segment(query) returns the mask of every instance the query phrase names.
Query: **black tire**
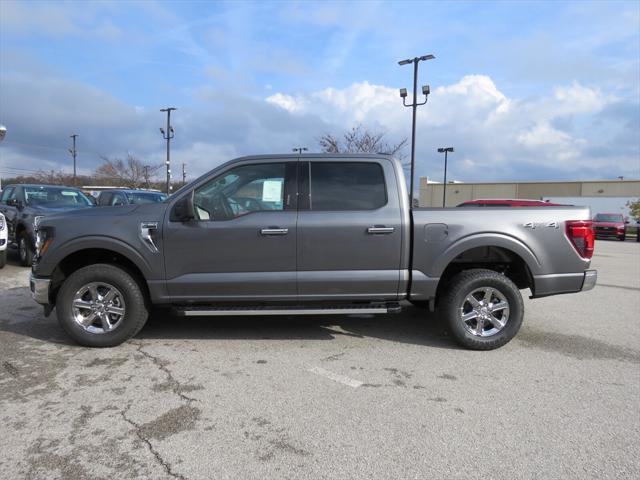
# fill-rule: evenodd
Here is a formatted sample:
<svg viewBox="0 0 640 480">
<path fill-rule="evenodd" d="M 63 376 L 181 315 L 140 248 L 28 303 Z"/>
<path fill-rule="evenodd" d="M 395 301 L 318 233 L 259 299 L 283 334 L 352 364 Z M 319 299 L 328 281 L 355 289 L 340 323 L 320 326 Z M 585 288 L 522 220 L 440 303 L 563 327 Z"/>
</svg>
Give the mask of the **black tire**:
<svg viewBox="0 0 640 480">
<path fill-rule="evenodd" d="M 626 239 L 626 233 L 625 235 L 619 236 L 618 239 L 619 240 L 624 242 Z"/>
<path fill-rule="evenodd" d="M 6 264 L 7 253 L 6 249 L 1 251 L 0 252 L 0 269 L 4 268 L 4 267 Z"/>
<path fill-rule="evenodd" d="M 20 262 L 22 266 L 30 267 L 32 265 L 34 253 L 31 244 L 30 240 L 28 236 L 24 231 L 18 236 L 18 250 Z"/>
<path fill-rule="evenodd" d="M 490 350 L 498 348 L 506 344 L 517 334 L 523 321 L 524 307 L 521 295 L 515 284 L 507 277 L 494 271 L 485 269 L 470 269 L 460 273 L 451 279 L 439 304 L 438 312 L 445 318 L 448 329 L 452 336 L 458 343 L 466 348 L 476 350 Z M 490 336 L 480 336 L 470 332 L 461 318 L 461 309 L 465 303 L 465 299 L 474 291 L 489 287 L 496 290 L 507 300 L 509 311 L 507 321 L 503 328 Z"/>
<path fill-rule="evenodd" d="M 148 309 L 147 299 L 141 287 L 133 276 L 122 268 L 108 264 L 96 264 L 79 269 L 68 277 L 64 282 L 57 295 L 56 306 L 58 320 L 62 328 L 79 344 L 89 347 L 111 347 L 119 345 L 136 335 L 143 327 L 148 317 Z M 72 305 L 75 296 L 84 286 L 96 282 L 104 282 L 113 286 L 120 292 L 123 297 L 126 307 L 124 315 L 117 326 L 113 330 L 100 333 L 93 333 L 88 331 L 75 321 L 73 316 Z"/>
</svg>

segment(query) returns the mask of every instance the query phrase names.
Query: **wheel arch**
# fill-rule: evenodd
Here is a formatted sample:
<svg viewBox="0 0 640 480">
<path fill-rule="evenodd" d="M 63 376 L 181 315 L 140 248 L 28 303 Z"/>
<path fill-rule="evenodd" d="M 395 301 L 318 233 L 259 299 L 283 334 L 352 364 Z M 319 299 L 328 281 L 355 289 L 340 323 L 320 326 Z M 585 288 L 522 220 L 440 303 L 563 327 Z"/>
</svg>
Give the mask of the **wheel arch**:
<svg viewBox="0 0 640 480">
<path fill-rule="evenodd" d="M 440 297 L 443 291 L 454 276 L 462 271 L 471 269 L 482 268 L 495 271 L 503 274 L 516 284 L 519 289 L 530 288 L 533 294 L 535 288 L 534 275 L 539 271 L 540 265 L 539 261 L 533 252 L 523 243 L 511 237 L 504 235 L 492 235 L 488 238 L 484 235 L 479 235 L 456 243 L 448 248 L 440 257 L 434 265 L 435 277 L 439 279 L 436 294 L 436 299 Z"/>
<path fill-rule="evenodd" d="M 96 264 L 110 264 L 121 268 L 128 272 L 136 281 L 148 299 L 150 294 L 145 275 L 148 271 L 144 262 L 132 255 L 122 252 L 121 249 L 109 248 L 102 246 L 80 248 L 67 252 L 65 256 L 58 261 L 51 275 L 52 285 L 51 283 L 50 298 L 52 304 L 55 303 L 57 293 L 66 278 L 79 269 L 88 266 Z"/>
</svg>

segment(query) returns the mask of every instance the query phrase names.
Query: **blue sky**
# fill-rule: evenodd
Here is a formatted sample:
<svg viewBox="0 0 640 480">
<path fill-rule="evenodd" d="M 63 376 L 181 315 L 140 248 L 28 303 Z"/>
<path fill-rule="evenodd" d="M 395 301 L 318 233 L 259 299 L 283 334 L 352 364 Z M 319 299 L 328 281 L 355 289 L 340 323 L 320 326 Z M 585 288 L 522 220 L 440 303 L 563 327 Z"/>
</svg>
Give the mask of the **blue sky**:
<svg viewBox="0 0 640 480">
<path fill-rule="evenodd" d="M 317 139 L 326 132 L 337 134 L 357 124 L 386 132 L 392 143 L 410 134 L 410 111 L 402 107 L 396 88 L 410 86 L 411 68 L 396 65 L 399 59 L 433 52 L 437 58 L 422 65 L 421 82 L 431 84 L 430 103 L 419 111 L 417 173 L 438 179 L 443 171 L 436 148 L 448 143 L 457 146 L 451 167 L 454 178 L 462 180 L 568 179 L 640 177 L 640 2 L 196 2 L 128 1 L 84 2 L 22 2 L 0 1 L 0 120 L 10 131 L 0 150 L 0 166 L 6 177 L 10 169 L 69 169 L 68 134 L 78 133 L 80 170 L 90 172 L 98 165 L 100 156 L 122 156 L 130 152 L 150 163 L 161 163 L 164 148 L 158 129 L 164 122 L 158 108 L 176 105 L 174 160 L 187 163 L 190 174 L 199 174 L 230 158 L 245 154 L 286 152 L 300 144 L 317 150 Z"/>
</svg>

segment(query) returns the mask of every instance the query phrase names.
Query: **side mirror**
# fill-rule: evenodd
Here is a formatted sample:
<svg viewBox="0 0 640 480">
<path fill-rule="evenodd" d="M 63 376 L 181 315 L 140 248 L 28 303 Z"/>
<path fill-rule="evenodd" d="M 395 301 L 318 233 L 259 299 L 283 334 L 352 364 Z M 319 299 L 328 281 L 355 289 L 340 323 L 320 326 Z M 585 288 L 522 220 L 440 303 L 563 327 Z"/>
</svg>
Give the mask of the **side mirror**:
<svg viewBox="0 0 640 480">
<path fill-rule="evenodd" d="M 20 200 L 13 198 L 8 200 L 7 201 L 7 205 L 10 206 L 14 207 L 19 209 L 22 208 L 22 203 Z"/>
<path fill-rule="evenodd" d="M 195 218 L 194 195 L 194 189 L 191 192 L 181 199 L 175 204 L 171 213 L 170 220 L 173 221 L 186 222 L 190 220 Z"/>
</svg>

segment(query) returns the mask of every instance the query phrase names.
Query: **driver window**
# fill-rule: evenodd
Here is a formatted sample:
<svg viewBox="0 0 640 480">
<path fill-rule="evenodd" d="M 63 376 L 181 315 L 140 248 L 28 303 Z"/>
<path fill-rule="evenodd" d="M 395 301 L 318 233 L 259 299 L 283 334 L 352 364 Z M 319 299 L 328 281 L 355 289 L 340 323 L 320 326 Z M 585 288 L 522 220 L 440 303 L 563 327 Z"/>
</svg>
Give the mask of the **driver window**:
<svg viewBox="0 0 640 480">
<path fill-rule="evenodd" d="M 11 199 L 15 198 L 14 191 L 14 187 L 10 187 L 8 188 L 2 192 L 2 196 L 0 200 L 0 203 L 7 203 L 8 200 Z"/>
<path fill-rule="evenodd" d="M 234 168 L 213 179 L 196 190 L 194 196 L 194 206 L 197 219 L 203 221 L 221 221 L 230 220 L 253 212 L 266 211 L 281 211 L 285 209 L 285 175 L 286 167 L 285 163 L 275 163 L 273 164 L 262 164 L 246 165 Z"/>
</svg>

